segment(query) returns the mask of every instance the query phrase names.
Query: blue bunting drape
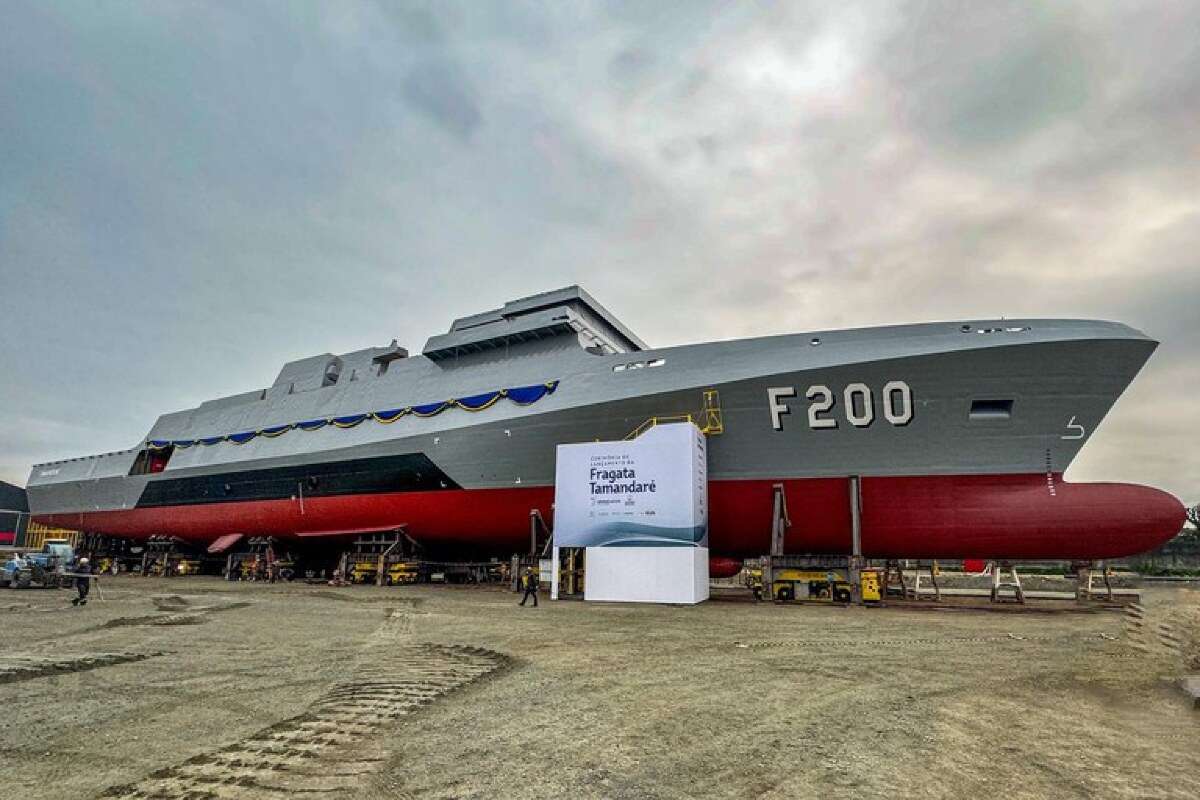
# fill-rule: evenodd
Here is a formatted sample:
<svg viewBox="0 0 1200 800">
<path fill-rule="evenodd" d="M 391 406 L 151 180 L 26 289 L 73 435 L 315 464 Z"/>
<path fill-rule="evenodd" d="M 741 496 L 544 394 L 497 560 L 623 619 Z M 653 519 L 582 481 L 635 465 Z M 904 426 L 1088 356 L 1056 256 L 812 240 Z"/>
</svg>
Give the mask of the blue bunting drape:
<svg viewBox="0 0 1200 800">
<path fill-rule="evenodd" d="M 520 406 L 529 405 L 541 399 L 548 394 L 553 393 L 557 386 L 557 380 L 543 385 L 520 387 L 504 390 L 505 395 L 511 400 Z"/>
<path fill-rule="evenodd" d="M 330 425 L 340 428 L 353 428 L 369 419 L 382 424 L 390 424 L 409 414 L 424 418 L 435 416 L 452 407 L 471 412 L 478 412 L 488 409 L 505 397 L 518 406 L 528 406 L 553 393 L 560 382 L 556 380 L 542 384 L 504 389 L 442 401 L 380 411 L 309 420 L 224 435 L 194 439 L 160 440 L 148 440 L 147 445 L 150 450 L 161 450 L 170 447 L 185 448 L 197 445 L 210 446 L 226 441 L 236 444 L 244 444 L 259 436 L 274 438 L 296 429 L 303 431 L 316 431 Z"/>
<path fill-rule="evenodd" d="M 420 417 L 429 417 L 437 414 L 444 410 L 449 406 L 449 402 L 434 403 L 412 406 L 410 410 L 414 414 Z"/>
</svg>

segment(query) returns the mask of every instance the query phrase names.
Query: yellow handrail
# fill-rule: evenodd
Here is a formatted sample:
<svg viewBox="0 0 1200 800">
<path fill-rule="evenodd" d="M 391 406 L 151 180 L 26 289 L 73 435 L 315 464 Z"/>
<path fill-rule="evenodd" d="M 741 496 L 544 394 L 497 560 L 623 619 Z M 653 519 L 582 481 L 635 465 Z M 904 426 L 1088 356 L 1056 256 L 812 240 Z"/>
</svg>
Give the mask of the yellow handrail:
<svg viewBox="0 0 1200 800">
<path fill-rule="evenodd" d="M 720 406 L 719 394 L 716 389 L 709 389 L 704 392 L 704 406 L 698 414 L 688 413 L 650 417 L 627 435 L 624 439 L 629 440 L 637 438 L 648 430 L 658 425 L 685 422 L 695 423 L 703 435 L 718 435 L 724 432 L 723 418 Z"/>
</svg>

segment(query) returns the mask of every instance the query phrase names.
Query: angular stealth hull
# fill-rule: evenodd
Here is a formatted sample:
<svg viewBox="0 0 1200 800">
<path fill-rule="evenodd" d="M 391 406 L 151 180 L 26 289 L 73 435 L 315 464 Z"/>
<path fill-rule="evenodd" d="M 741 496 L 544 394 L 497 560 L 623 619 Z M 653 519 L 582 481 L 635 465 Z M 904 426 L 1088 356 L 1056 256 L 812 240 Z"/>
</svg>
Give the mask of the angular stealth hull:
<svg viewBox="0 0 1200 800">
<path fill-rule="evenodd" d="M 568 289 L 509 303 L 502 309 L 461 320 L 412 359 L 396 347 L 308 359 L 288 365 L 270 389 L 218 400 L 160 418 L 142 445 L 130 451 L 36 466 L 28 483 L 31 510 L 44 523 L 119 536 L 173 535 L 202 543 L 229 533 L 286 537 L 327 536 L 406 525 L 410 535 L 432 547 L 508 554 L 527 546 L 530 509 L 552 518 L 555 444 L 624 437 L 650 417 L 697 411 L 704 389 L 719 391 L 725 432 L 709 439 L 710 547 L 716 555 L 751 556 L 768 550 L 774 484 L 783 484 L 793 521 L 787 533 L 788 552 L 846 553 L 851 545 L 848 476 L 862 477 L 862 542 L 866 556 L 1101 559 L 1142 552 L 1173 536 L 1182 525 L 1183 506 L 1167 493 L 1135 485 L 1064 483 L 1061 475 L 1154 350 L 1155 342 L 1126 326 L 1106 322 L 1049 320 L 930 324 L 814 333 L 649 350 L 580 289 Z"/>
</svg>

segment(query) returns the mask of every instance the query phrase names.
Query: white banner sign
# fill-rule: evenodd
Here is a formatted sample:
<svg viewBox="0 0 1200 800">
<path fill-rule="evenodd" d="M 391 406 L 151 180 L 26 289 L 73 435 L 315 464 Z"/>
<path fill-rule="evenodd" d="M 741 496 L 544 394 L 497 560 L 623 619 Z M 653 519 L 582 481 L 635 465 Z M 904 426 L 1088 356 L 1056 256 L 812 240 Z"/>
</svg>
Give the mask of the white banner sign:
<svg viewBox="0 0 1200 800">
<path fill-rule="evenodd" d="M 692 424 L 679 423 L 655 426 L 635 440 L 559 445 L 557 449 L 554 531 L 556 547 L 620 546 L 625 547 L 707 547 L 707 494 L 706 443 L 703 434 Z"/>
</svg>

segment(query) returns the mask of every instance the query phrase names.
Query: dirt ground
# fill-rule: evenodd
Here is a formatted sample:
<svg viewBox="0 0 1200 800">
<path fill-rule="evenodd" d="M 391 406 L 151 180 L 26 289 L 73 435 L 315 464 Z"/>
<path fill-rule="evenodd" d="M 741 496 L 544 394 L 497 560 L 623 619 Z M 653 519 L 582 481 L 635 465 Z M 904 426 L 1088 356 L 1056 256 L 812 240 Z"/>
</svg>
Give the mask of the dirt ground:
<svg viewBox="0 0 1200 800">
<path fill-rule="evenodd" d="M 82 610 L 70 607 L 66 590 L 0 591 L 0 796 L 19 798 L 389 798 L 594 797 L 598 798 L 833 797 L 1194 798 L 1200 796 L 1200 716 L 1167 681 L 1200 665 L 1200 592 L 1178 588 L 1150 588 L 1140 610 L 1054 613 L 760 605 L 728 599 L 692 608 L 544 602 L 536 609 L 516 607 L 516 596 L 498 589 L 446 587 L 346 588 L 226 583 L 207 578 L 159 579 L 123 577 L 103 581 L 101 595 Z"/>
</svg>

